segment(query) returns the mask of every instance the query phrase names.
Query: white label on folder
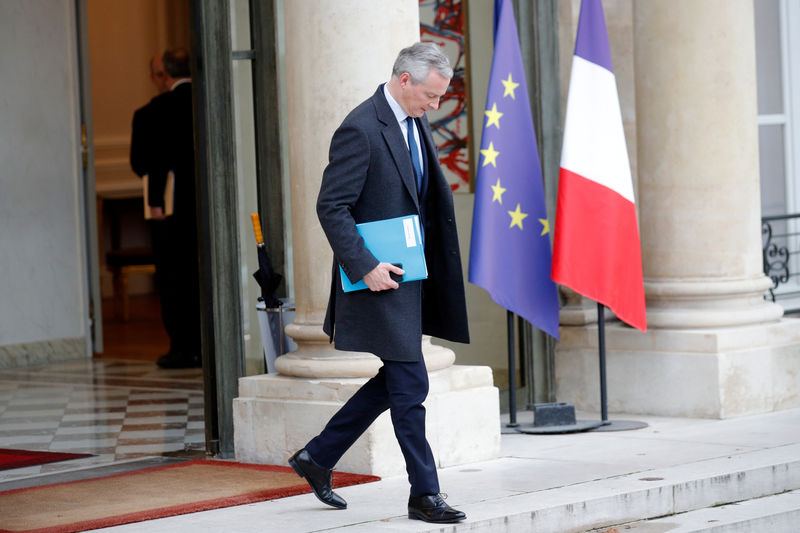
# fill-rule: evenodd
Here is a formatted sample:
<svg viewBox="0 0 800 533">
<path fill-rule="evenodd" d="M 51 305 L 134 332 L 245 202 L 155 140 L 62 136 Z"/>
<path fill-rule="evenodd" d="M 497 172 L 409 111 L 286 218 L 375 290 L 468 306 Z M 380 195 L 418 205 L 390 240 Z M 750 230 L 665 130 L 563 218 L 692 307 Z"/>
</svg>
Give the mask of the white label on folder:
<svg viewBox="0 0 800 533">
<path fill-rule="evenodd" d="M 416 236 L 414 229 L 414 223 L 412 218 L 407 218 L 403 220 L 404 231 L 406 240 L 407 247 L 413 247 L 417 246 Z"/>
</svg>

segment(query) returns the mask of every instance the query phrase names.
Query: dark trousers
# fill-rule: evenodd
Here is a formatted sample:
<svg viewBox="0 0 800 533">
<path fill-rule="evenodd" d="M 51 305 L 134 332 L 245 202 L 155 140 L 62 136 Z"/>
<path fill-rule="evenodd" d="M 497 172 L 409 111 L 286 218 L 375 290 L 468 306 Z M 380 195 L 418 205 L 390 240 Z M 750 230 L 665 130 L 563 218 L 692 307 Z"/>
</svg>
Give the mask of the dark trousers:
<svg viewBox="0 0 800 533">
<path fill-rule="evenodd" d="M 326 468 L 332 468 L 346 451 L 383 411 L 389 409 L 396 437 L 404 456 L 413 497 L 439 493 L 438 477 L 433 456 L 425 435 L 425 409 L 422 404 L 427 395 L 429 384 L 424 359 L 417 362 L 400 362 L 384 360 L 378 373 L 361 387 L 331 419 L 321 433 L 307 444 L 306 449 L 316 463 Z"/>
<path fill-rule="evenodd" d="M 170 340 L 170 352 L 179 357 L 200 357 L 199 273 L 196 240 L 196 229 L 192 221 L 185 221 L 173 216 L 161 221 L 150 221 L 153 250 L 156 272 L 155 280 L 160 299 L 162 320 Z"/>
</svg>

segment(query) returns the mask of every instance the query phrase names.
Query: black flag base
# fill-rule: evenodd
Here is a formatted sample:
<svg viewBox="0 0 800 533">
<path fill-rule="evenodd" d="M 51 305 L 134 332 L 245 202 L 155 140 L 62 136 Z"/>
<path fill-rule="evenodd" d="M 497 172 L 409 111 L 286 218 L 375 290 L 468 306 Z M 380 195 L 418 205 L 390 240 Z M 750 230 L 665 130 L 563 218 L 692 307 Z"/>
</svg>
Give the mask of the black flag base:
<svg viewBox="0 0 800 533">
<path fill-rule="evenodd" d="M 599 427 L 602 423 L 601 421 L 583 420 L 576 420 L 574 405 L 563 402 L 556 402 L 554 403 L 542 403 L 533 405 L 534 421 L 534 425 L 521 425 L 515 429 L 520 433 L 531 434 L 555 434 L 587 431 Z"/>
<path fill-rule="evenodd" d="M 580 432 L 596 430 L 603 422 L 594 420 L 577 420 L 575 424 L 567 425 L 546 426 L 538 427 L 534 425 L 529 426 L 525 425 L 521 425 L 515 429 L 520 433 L 531 434 L 558 434 Z"/>
<path fill-rule="evenodd" d="M 648 427 L 646 422 L 620 420 L 610 421 L 607 415 L 607 394 L 604 305 L 598 302 L 598 347 L 599 355 L 601 420 L 576 420 L 574 406 L 565 402 L 537 404 L 533 405 L 534 417 L 534 425 L 523 425 L 516 422 L 516 399 L 514 345 L 514 314 L 507 310 L 509 384 L 509 422 L 500 429 L 503 434 L 519 433 L 532 434 L 552 434 L 591 431 L 607 432 L 633 430 Z"/>
<path fill-rule="evenodd" d="M 601 424 L 599 427 L 593 428 L 593 431 L 601 432 L 622 431 L 641 429 L 648 427 L 647 423 L 639 421 L 617 420 L 611 421 L 607 420 L 599 422 Z"/>
</svg>

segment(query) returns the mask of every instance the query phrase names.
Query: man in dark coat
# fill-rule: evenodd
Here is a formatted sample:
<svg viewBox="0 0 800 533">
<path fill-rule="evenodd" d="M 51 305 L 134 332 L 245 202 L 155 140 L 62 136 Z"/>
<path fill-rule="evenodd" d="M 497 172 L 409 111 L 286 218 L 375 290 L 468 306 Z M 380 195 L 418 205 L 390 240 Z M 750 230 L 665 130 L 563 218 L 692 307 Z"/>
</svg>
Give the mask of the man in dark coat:
<svg viewBox="0 0 800 533">
<path fill-rule="evenodd" d="M 453 74 L 447 57 L 432 43 L 418 43 L 401 51 L 394 65 L 391 80 L 378 88 L 374 95 L 352 111 L 334 134 L 317 204 L 317 214 L 334 253 L 331 293 L 324 329 L 339 350 L 370 352 L 382 359 L 383 366 L 333 417 L 323 431 L 288 461 L 298 474 L 307 479 L 318 499 L 332 506 L 345 509 L 347 503 L 331 490 L 331 470 L 343 454 L 382 412 L 389 408 L 395 432 L 405 460 L 411 487 L 408 508 L 409 518 L 435 522 L 458 522 L 466 516 L 446 504 L 440 496 L 435 461 L 425 436 L 425 410 L 422 404 L 428 394 L 428 376 L 421 350 L 421 336 L 427 334 L 459 342 L 469 342 L 464 289 L 451 190 L 438 164 L 437 153 L 425 112 L 437 108 Z M 390 274 L 403 275 L 402 269 L 373 257 L 358 232 L 355 224 L 416 214 L 421 222 L 428 276 L 426 280 L 397 283 Z M 363 278 L 369 290 L 343 292 L 338 265 L 353 283 Z"/>
<path fill-rule="evenodd" d="M 170 340 L 170 350 L 156 362 L 163 368 L 183 368 L 200 366 L 199 276 L 198 269 L 192 102 L 189 55 L 184 49 L 167 51 L 151 60 L 151 78 L 161 93 L 134 113 L 130 157 L 132 169 L 140 176 L 148 175 L 148 202 L 151 213 L 150 224 L 156 270 L 156 282 L 161 302 L 162 319 Z M 165 210 L 165 193 L 170 171 L 174 177 L 173 212 L 169 217 Z"/>
</svg>

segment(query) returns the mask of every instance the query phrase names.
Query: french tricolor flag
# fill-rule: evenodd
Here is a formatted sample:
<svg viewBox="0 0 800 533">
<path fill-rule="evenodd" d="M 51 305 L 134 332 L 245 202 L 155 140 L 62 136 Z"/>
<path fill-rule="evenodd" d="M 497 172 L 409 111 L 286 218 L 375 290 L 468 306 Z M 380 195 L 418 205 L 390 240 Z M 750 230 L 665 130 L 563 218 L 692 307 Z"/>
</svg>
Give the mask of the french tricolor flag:
<svg viewBox="0 0 800 533">
<path fill-rule="evenodd" d="M 634 193 L 615 78 L 601 0 L 582 0 L 567 103 L 554 234 L 552 277 L 554 281 L 610 308 L 621 320 L 642 331 L 647 331 L 640 244 Z"/>
</svg>

